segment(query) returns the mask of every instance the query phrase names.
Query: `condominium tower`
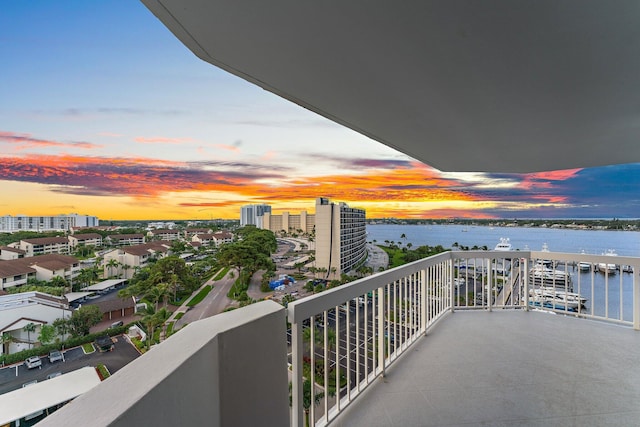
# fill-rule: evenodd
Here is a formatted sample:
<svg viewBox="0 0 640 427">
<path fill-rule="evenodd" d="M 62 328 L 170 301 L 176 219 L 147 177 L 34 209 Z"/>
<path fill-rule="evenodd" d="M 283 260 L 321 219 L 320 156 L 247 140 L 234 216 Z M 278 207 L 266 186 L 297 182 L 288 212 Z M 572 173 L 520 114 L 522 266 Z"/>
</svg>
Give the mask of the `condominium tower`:
<svg viewBox="0 0 640 427">
<path fill-rule="evenodd" d="M 365 210 L 361 209 L 351 208 L 345 203 L 332 203 L 326 198 L 317 198 L 316 203 L 315 223 L 316 259 L 316 267 L 326 269 L 327 278 L 338 278 L 343 273 L 347 273 L 357 267 L 366 257 L 366 237 Z"/>
<path fill-rule="evenodd" d="M 241 207 L 240 226 L 253 225 L 259 228 L 263 227 L 262 226 L 262 221 L 264 213 L 271 213 L 271 206 L 262 204 L 256 205 L 246 205 Z"/>
<path fill-rule="evenodd" d="M 72 227 L 94 227 L 99 225 L 99 219 L 94 216 L 80 215 L 73 213 L 54 216 L 33 216 L 19 215 L 15 216 L 7 215 L 0 217 L 0 232 L 37 231 L 35 232 L 56 231 L 70 231 Z"/>
</svg>

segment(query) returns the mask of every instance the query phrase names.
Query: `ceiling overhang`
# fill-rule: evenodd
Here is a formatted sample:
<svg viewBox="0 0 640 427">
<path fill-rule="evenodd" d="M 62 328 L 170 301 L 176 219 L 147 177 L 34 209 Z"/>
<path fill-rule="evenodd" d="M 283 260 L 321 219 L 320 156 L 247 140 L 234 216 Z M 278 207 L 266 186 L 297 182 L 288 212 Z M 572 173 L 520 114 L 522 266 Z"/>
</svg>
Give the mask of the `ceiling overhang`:
<svg viewBox="0 0 640 427">
<path fill-rule="evenodd" d="M 278 95 L 438 169 L 452 171 L 531 172 L 640 162 L 640 89 L 640 2 L 633 1 L 553 0 L 525 1 L 437 0 L 371 2 L 367 0 L 332 1 L 196 0 L 141 0 L 198 57 Z"/>
</svg>

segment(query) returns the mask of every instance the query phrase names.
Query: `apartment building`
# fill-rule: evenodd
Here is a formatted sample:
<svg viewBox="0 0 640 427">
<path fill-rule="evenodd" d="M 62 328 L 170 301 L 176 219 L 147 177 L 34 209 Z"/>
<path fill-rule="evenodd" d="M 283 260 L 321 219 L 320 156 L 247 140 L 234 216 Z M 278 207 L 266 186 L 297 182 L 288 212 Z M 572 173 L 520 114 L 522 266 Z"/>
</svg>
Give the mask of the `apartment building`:
<svg viewBox="0 0 640 427">
<path fill-rule="evenodd" d="M 166 242 L 158 241 L 143 244 L 126 246 L 108 251 L 104 255 L 103 267 L 104 273 L 104 277 L 119 277 L 129 279 L 134 275 L 137 269 L 145 267 L 152 257 L 161 258 L 168 256 L 170 247 Z"/>
<path fill-rule="evenodd" d="M 51 216 L 36 216 L 16 215 L 18 216 L 7 215 L 0 217 L 0 232 L 7 232 L 11 233 L 21 231 L 34 231 L 38 232 L 57 231 L 61 231 L 65 232 L 69 231 L 74 227 L 93 227 L 99 225 L 99 218 L 92 216 L 74 214 Z"/>
<path fill-rule="evenodd" d="M 147 232 L 147 236 L 153 238 L 161 240 L 170 241 L 179 240 L 182 236 L 181 230 L 167 229 L 157 229 L 155 230 L 151 230 Z"/>
<path fill-rule="evenodd" d="M 311 233 L 314 229 L 316 219 L 314 214 L 309 214 L 305 211 L 301 211 L 298 215 L 293 215 L 288 212 L 284 212 L 278 215 L 274 215 L 270 213 L 265 213 L 262 218 L 261 228 L 270 230 L 275 233 L 279 232 L 294 233 L 300 231 L 303 233 Z"/>
<path fill-rule="evenodd" d="M 69 239 L 66 237 L 44 237 L 42 238 L 26 239 L 7 245 L 10 247 L 16 248 L 24 251 L 25 257 L 31 257 L 46 254 L 69 254 Z"/>
<path fill-rule="evenodd" d="M 342 273 L 347 273 L 353 269 L 366 258 L 366 228 L 365 219 L 366 213 L 364 209 L 351 208 L 345 203 L 334 203 L 325 198 L 317 198 L 316 203 L 315 225 L 316 267 L 326 269 L 327 278 L 339 278 Z"/>
<path fill-rule="evenodd" d="M 69 247 L 73 249 L 77 248 L 79 246 L 88 246 L 101 247 L 103 243 L 103 240 L 101 235 L 97 233 L 87 233 L 85 234 L 74 234 L 68 236 Z"/>
<path fill-rule="evenodd" d="M 66 255 L 56 254 L 47 254 L 37 256 L 8 260 L 0 260 L 0 290 L 15 286 L 19 286 L 27 284 L 28 279 L 33 278 L 44 281 L 49 281 L 57 276 L 61 277 L 70 282 L 78 275 L 81 268 L 80 263 L 75 257 Z"/>
<path fill-rule="evenodd" d="M 105 241 L 112 245 L 122 246 L 127 245 L 139 245 L 145 243 L 145 235 L 138 233 L 133 234 L 111 235 L 105 238 Z"/>
<path fill-rule="evenodd" d="M 0 247 L 0 260 L 10 260 L 15 259 L 24 258 L 25 254 L 25 251 L 21 249 L 7 246 L 4 246 Z"/>
</svg>

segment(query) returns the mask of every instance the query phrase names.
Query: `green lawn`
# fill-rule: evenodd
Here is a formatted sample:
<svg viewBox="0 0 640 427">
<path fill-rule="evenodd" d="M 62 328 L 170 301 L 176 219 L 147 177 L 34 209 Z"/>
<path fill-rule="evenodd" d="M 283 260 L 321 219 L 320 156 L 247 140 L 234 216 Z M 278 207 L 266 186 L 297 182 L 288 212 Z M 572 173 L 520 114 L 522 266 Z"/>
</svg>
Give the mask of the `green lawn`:
<svg viewBox="0 0 640 427">
<path fill-rule="evenodd" d="M 208 285 L 206 285 L 201 291 L 192 298 L 191 299 L 187 304 L 187 306 L 192 307 L 196 305 L 202 301 L 208 294 L 213 288 L 212 286 Z"/>
</svg>

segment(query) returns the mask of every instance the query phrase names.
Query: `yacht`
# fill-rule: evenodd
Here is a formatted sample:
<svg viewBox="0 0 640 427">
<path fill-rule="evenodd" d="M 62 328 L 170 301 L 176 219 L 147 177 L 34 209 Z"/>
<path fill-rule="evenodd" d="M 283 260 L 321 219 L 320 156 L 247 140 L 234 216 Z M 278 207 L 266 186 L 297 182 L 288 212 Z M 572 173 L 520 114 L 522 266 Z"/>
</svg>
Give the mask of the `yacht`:
<svg viewBox="0 0 640 427">
<path fill-rule="evenodd" d="M 598 264 L 598 271 L 605 273 L 611 274 L 615 274 L 617 270 L 618 266 L 614 263 L 607 262 L 603 262 Z M 602 255 L 606 256 L 610 256 L 613 257 L 617 256 L 617 254 L 614 249 L 609 249 Z"/>
<path fill-rule="evenodd" d="M 592 264 L 588 262 L 582 261 L 578 263 L 578 269 L 581 271 L 589 271 L 591 270 Z M 581 254 L 585 254 L 585 251 L 583 250 L 582 249 Z"/>
<path fill-rule="evenodd" d="M 532 289 L 530 291 L 530 295 L 538 295 L 548 297 L 553 297 L 554 299 L 558 299 L 566 301 L 571 304 L 572 307 L 575 304 L 582 307 L 586 306 L 587 298 L 577 293 L 564 290 L 552 287 L 547 287 L 543 286 L 543 287 Z"/>
<path fill-rule="evenodd" d="M 513 249 L 509 238 L 500 238 L 500 242 L 495 246 L 494 250 L 499 251 L 512 251 Z"/>
<path fill-rule="evenodd" d="M 534 289 L 530 291 L 530 297 L 529 304 L 535 306 L 560 310 L 577 311 L 581 305 L 579 301 L 571 299 L 565 294 L 558 292 L 549 292 L 538 289 Z"/>
</svg>

